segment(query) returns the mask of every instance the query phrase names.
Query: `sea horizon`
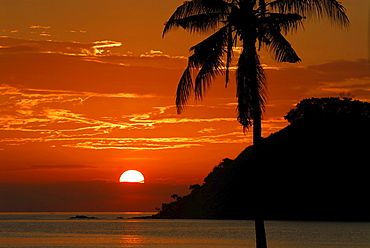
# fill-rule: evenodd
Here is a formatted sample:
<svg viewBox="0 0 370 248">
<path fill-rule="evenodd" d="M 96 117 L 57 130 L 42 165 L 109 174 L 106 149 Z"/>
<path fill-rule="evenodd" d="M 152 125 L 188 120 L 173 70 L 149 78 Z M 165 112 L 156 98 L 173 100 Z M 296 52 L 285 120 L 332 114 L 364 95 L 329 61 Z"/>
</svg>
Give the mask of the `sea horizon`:
<svg viewBox="0 0 370 248">
<path fill-rule="evenodd" d="M 163 248 L 171 246 L 177 248 L 204 248 L 219 247 L 230 248 L 255 247 L 254 230 L 254 222 L 250 220 L 215 220 L 193 219 L 132 219 L 131 217 L 150 215 L 154 212 L 25 212 L 14 212 L 8 213 L 0 212 L 0 247 L 107 247 L 130 247 Z M 370 247 L 370 222 L 290 221 L 265 221 L 268 243 L 275 248 L 304 248 L 329 247 L 333 248 L 342 247 L 358 248 L 363 247 Z M 78 215 L 82 215 L 95 218 L 72 218 Z"/>
<path fill-rule="evenodd" d="M 0 211 L 0 215 L 14 214 L 15 215 L 19 214 L 19 215 L 23 214 L 38 215 L 64 215 L 69 214 L 73 215 L 84 214 L 90 214 L 107 215 L 122 214 L 136 217 L 136 215 L 145 216 L 149 216 L 154 215 L 158 213 L 158 211 Z M 362 222 L 366 223 L 370 223 L 370 221 L 362 220 L 328 220 L 322 219 L 324 220 L 312 219 L 313 220 L 305 219 L 265 219 L 265 221 L 298 222 L 335 222 L 333 223 L 339 222 L 358 223 L 356 222 L 362 223 Z M 216 218 L 164 218 L 162 217 L 158 219 L 173 220 L 187 220 L 185 219 L 194 220 L 229 220 L 254 221 L 254 219 L 238 219 Z M 94 217 L 93 215 L 88 217 Z"/>
</svg>

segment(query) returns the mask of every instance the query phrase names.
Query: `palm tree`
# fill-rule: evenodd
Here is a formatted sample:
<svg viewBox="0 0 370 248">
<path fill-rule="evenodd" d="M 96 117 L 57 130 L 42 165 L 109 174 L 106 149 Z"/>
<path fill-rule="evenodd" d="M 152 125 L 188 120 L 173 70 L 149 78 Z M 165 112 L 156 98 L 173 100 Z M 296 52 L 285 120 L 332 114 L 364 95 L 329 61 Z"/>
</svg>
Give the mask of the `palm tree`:
<svg viewBox="0 0 370 248">
<path fill-rule="evenodd" d="M 180 27 L 192 33 L 212 34 L 191 48 L 191 55 L 188 59 L 188 64 L 178 84 L 176 99 L 177 111 L 181 114 L 191 95 L 194 91 L 196 99 L 202 99 L 216 76 L 225 73 L 226 81 L 226 86 L 229 81 L 229 72 L 234 54 L 233 49 L 238 45 L 241 49 L 237 64 L 236 76 L 238 107 L 238 120 L 245 130 L 253 126 L 253 135 L 254 153 L 258 159 L 262 138 L 262 117 L 266 100 L 266 77 L 260 62 L 258 52 L 261 48 L 267 49 L 277 62 L 283 62 L 296 63 L 301 61 L 289 42 L 283 37 L 288 33 L 293 32 L 303 25 L 303 19 L 312 17 L 320 19 L 327 18 L 334 24 L 343 27 L 349 26 L 349 21 L 345 13 L 345 9 L 337 0 L 191 0 L 185 2 L 176 9 L 165 25 L 163 36 L 172 29 Z M 263 216 L 259 210 L 261 205 L 261 200 L 258 196 L 255 200 L 256 207 L 255 222 L 257 248 L 267 248 Z M 263 172 L 256 172 L 257 188 L 262 188 Z M 193 72 L 197 73 L 196 78 L 192 77 Z"/>
</svg>

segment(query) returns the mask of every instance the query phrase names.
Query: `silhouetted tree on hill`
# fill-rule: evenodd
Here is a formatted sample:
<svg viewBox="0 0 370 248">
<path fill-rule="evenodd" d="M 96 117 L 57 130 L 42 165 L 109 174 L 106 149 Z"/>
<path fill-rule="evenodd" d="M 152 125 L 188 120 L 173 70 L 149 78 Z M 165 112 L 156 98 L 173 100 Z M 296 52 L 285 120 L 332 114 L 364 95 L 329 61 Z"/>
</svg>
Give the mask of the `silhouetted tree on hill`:
<svg viewBox="0 0 370 248">
<path fill-rule="evenodd" d="M 333 220 L 370 221 L 370 204 L 368 197 L 370 186 L 370 177 L 368 173 L 368 155 L 370 148 L 370 124 L 369 111 L 370 103 L 350 99 L 330 98 L 313 98 L 303 100 L 292 110 L 287 115 L 289 119 L 299 113 L 298 118 L 293 118 L 291 124 L 278 132 L 271 135 L 263 140 L 261 156 L 258 160 L 253 159 L 254 154 L 253 146 L 248 147 L 235 159 L 225 159 L 213 169 L 205 179 L 203 185 L 194 188 L 188 196 L 184 196 L 182 200 L 165 205 L 157 216 L 161 218 L 207 218 L 230 219 L 253 219 L 252 196 L 256 191 L 254 181 L 254 168 L 259 165 L 255 162 L 260 161 L 266 165 L 264 190 L 266 194 L 263 200 L 263 210 L 267 219 L 304 220 Z"/>
<path fill-rule="evenodd" d="M 353 100 L 350 98 L 338 98 L 330 97 L 328 98 L 313 98 L 305 99 L 298 103 L 294 109 L 290 110 L 284 118 L 291 123 L 300 120 L 309 119 L 313 119 L 318 120 L 324 118 L 328 119 L 330 118 L 334 118 L 336 119 L 345 117 L 346 118 L 351 118 L 370 119 L 370 103 L 366 102 L 362 102 L 357 100 Z"/>
<path fill-rule="evenodd" d="M 171 197 L 172 198 L 176 200 L 178 200 L 179 196 L 178 194 L 172 194 Z"/>
<path fill-rule="evenodd" d="M 201 187 L 200 186 L 199 184 L 193 184 L 195 185 L 191 185 L 190 184 L 189 189 L 193 191 L 194 190 L 196 190 Z"/>
</svg>

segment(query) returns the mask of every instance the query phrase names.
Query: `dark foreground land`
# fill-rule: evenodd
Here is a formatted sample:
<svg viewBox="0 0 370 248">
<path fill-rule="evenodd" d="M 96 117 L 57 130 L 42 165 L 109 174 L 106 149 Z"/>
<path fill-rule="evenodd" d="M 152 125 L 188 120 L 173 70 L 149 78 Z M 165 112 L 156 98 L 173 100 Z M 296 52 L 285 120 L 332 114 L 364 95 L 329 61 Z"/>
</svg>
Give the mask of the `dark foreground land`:
<svg viewBox="0 0 370 248">
<path fill-rule="evenodd" d="M 225 159 L 204 179 L 204 184 L 190 186 L 191 191 L 189 195 L 181 197 L 175 195 L 176 201 L 163 205 L 161 211 L 151 218 L 189 218 L 224 219 L 254 219 L 256 200 L 261 201 L 265 220 L 327 220 L 350 221 L 370 221 L 370 113 L 370 104 L 345 98 L 313 98 L 304 100 L 294 109 L 289 112 L 285 118 L 289 121 L 290 125 L 264 139 L 262 155 L 257 158 L 253 153 L 253 146 L 247 147 L 235 160 Z M 259 187 L 256 176 L 259 172 L 263 174 L 261 178 L 263 187 Z"/>
</svg>

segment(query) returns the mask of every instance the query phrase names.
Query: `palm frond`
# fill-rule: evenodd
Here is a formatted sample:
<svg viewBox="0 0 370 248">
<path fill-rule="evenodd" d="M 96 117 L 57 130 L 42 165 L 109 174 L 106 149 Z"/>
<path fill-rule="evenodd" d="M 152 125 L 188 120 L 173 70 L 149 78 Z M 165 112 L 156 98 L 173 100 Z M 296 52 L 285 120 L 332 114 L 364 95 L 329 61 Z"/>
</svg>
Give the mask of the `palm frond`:
<svg viewBox="0 0 370 248">
<path fill-rule="evenodd" d="M 270 26 L 274 26 L 283 32 L 284 34 L 288 34 L 289 32 L 293 32 L 297 31 L 299 27 L 303 27 L 303 22 L 304 17 L 298 14 L 290 13 L 285 14 L 277 13 L 269 13 L 266 17 L 262 18 L 261 17 L 261 22 Z"/>
<path fill-rule="evenodd" d="M 244 48 L 239 58 L 238 64 L 237 77 L 237 88 L 238 108 L 237 106 L 238 114 L 238 120 L 246 130 L 253 124 L 254 117 L 256 112 L 262 115 L 263 111 L 264 113 L 266 98 L 266 77 L 263 69 L 260 63 L 258 55 L 256 51 L 248 51 L 247 48 Z"/>
<path fill-rule="evenodd" d="M 346 10 L 344 6 L 336 0 L 276 0 L 268 4 L 272 9 L 284 14 L 289 13 L 295 13 L 307 17 L 316 17 L 319 19 L 328 18 L 334 25 L 338 25 L 340 27 L 348 27 L 350 23 L 348 18 L 345 12 Z"/>
<path fill-rule="evenodd" d="M 224 66 L 224 62 L 222 61 L 222 57 L 225 52 L 225 47 L 227 43 L 229 30 L 228 25 L 220 29 L 216 32 L 190 49 L 193 54 L 188 59 L 188 65 L 183 74 L 178 85 L 176 97 L 176 104 L 178 113 L 181 113 L 189 98 L 190 95 L 194 90 L 196 99 L 202 99 L 207 91 L 216 75 L 223 73 L 222 69 Z M 196 69 L 198 73 L 193 84 L 191 72 Z"/>
<path fill-rule="evenodd" d="M 188 64 L 188 66 L 183 73 L 183 74 L 178 84 L 176 95 L 176 105 L 178 114 L 179 114 L 183 111 L 184 107 L 187 103 L 190 95 L 193 91 L 194 90 L 192 78 L 191 73 L 191 68 Z"/>
<path fill-rule="evenodd" d="M 221 58 L 215 53 L 215 55 L 211 56 L 207 59 L 207 63 L 203 64 L 202 68 L 199 71 L 196 77 L 195 82 L 195 90 L 194 88 L 196 100 L 197 99 L 202 100 L 212 83 L 212 80 L 218 75 L 223 73 L 222 69 L 221 69 L 224 65 L 224 64 Z"/>
<path fill-rule="evenodd" d="M 169 30 L 180 27 L 184 29 L 189 31 L 191 33 L 197 33 L 197 32 L 201 33 L 209 31 L 214 31 L 220 24 L 223 19 L 224 14 L 222 13 L 206 13 L 204 14 L 200 14 L 183 18 L 179 19 L 175 19 L 167 22 L 165 28 L 163 32 L 163 37 Z"/>
<path fill-rule="evenodd" d="M 268 50 L 273 54 L 274 58 L 277 62 L 283 62 L 296 63 L 301 61 L 301 60 L 294 50 L 291 45 L 280 32 L 275 32 L 275 30 L 269 30 L 268 34 L 266 34 L 270 37 L 268 39 L 270 42 L 268 46 Z"/>
<path fill-rule="evenodd" d="M 174 27 L 183 27 L 180 25 L 178 25 L 178 21 L 183 22 L 187 20 L 191 23 L 191 20 L 187 19 L 188 18 L 194 16 L 201 16 L 205 14 L 218 14 L 220 17 L 227 14 L 229 10 L 229 5 L 227 1 L 219 0 L 192 0 L 190 1 L 186 1 L 180 6 L 176 10 L 165 24 L 165 27 L 163 32 L 163 36 Z M 207 21 L 204 17 L 202 21 Z M 195 18 L 201 18 L 197 17 Z"/>
<path fill-rule="evenodd" d="M 287 33 L 290 31 L 296 31 L 298 27 L 302 25 L 301 20 L 302 22 L 303 17 L 297 14 L 283 14 L 271 13 L 266 17 L 262 19 L 262 24 L 264 31 L 264 35 L 261 39 L 268 49 L 273 55 L 275 60 L 279 62 L 284 62 L 295 63 L 301 61 L 300 59 L 291 45 L 282 34 L 282 32 Z"/>
<path fill-rule="evenodd" d="M 229 72 L 230 74 L 229 70 L 231 63 L 233 55 L 233 48 L 235 44 L 236 46 L 236 36 L 233 36 L 233 30 L 231 25 L 229 25 L 228 28 L 227 39 L 228 39 L 227 43 L 226 54 L 226 81 L 225 86 L 226 88 L 228 84 L 230 79 Z"/>
<path fill-rule="evenodd" d="M 229 34 L 228 36 L 230 30 L 228 26 L 224 26 L 216 32 L 190 49 L 193 53 L 191 59 L 192 67 L 199 69 L 198 75 L 195 80 L 195 95 L 197 99 L 202 99 L 210 85 L 215 76 L 223 73 L 222 68 L 224 67 L 224 63 L 222 59 L 224 53 L 226 52 L 225 47 L 227 47 L 227 43 L 229 40 Z"/>
</svg>

